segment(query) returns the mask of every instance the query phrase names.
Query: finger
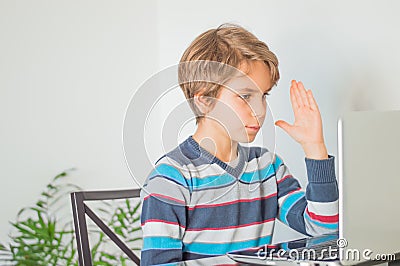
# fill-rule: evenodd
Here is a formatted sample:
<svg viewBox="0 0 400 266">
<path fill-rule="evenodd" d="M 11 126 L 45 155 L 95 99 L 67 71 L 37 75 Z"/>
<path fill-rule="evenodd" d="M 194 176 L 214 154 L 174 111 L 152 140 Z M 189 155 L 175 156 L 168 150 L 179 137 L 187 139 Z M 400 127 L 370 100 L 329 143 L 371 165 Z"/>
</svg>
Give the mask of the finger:
<svg viewBox="0 0 400 266">
<path fill-rule="evenodd" d="M 297 101 L 293 85 L 294 82 L 295 84 L 295 81 L 292 81 L 292 84 L 290 88 L 290 98 L 292 106 L 292 108 L 295 112 L 299 107 L 299 103 Z"/>
<path fill-rule="evenodd" d="M 310 102 L 310 106 L 312 110 L 317 110 L 315 111 L 319 110 L 318 106 L 314 98 L 311 90 L 309 90 L 307 91 L 309 102 Z"/>
<path fill-rule="evenodd" d="M 291 125 L 285 121 L 281 120 L 279 120 L 275 122 L 275 125 L 281 128 L 287 133 L 290 135 L 291 129 L 292 129 L 292 125 Z"/>
<path fill-rule="evenodd" d="M 301 96 L 299 91 L 298 84 L 295 80 L 293 84 L 293 87 L 294 95 L 298 104 L 298 106 L 299 108 L 303 106 L 304 106 L 303 100 Z"/>
<path fill-rule="evenodd" d="M 304 105 L 305 106 L 309 107 L 310 105 L 306 91 L 306 89 L 305 89 L 303 84 L 300 80 L 298 83 L 298 87 L 300 95 L 302 99 L 302 101 Z"/>
</svg>

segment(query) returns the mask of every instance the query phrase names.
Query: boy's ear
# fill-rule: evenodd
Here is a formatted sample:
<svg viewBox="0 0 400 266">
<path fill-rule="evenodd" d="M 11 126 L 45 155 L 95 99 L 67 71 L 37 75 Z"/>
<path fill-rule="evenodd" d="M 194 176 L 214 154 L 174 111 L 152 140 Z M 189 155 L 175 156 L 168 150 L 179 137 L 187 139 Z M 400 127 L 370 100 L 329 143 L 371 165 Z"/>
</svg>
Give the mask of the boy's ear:
<svg viewBox="0 0 400 266">
<path fill-rule="evenodd" d="M 198 108 L 202 115 L 204 115 L 208 113 L 211 109 L 211 103 L 210 98 L 202 95 L 196 94 L 193 99 L 196 106 Z"/>
</svg>

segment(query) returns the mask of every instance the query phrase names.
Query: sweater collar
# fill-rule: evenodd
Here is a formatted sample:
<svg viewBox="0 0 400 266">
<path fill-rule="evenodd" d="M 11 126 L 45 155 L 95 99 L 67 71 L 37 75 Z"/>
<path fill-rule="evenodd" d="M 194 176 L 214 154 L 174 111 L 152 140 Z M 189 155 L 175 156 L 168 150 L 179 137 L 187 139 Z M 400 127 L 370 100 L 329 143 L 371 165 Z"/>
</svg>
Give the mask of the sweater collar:
<svg viewBox="0 0 400 266">
<path fill-rule="evenodd" d="M 239 143 L 238 146 L 238 151 L 239 161 L 235 167 L 231 167 L 229 164 L 222 161 L 202 147 L 199 144 L 196 140 L 195 141 L 192 135 L 187 138 L 186 142 L 188 143 L 191 148 L 191 151 L 194 153 L 196 160 L 201 160 L 205 164 L 216 164 L 223 169 L 229 174 L 238 179 L 242 174 L 245 167 L 246 160 L 247 156 L 246 151 Z"/>
</svg>

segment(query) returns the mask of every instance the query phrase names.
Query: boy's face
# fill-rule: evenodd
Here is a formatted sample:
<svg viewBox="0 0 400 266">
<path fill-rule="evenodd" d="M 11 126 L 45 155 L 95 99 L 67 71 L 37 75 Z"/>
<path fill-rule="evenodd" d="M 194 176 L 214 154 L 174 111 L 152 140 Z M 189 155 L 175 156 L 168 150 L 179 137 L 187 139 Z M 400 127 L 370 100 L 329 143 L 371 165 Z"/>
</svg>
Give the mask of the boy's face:
<svg viewBox="0 0 400 266">
<path fill-rule="evenodd" d="M 216 102 L 214 108 L 206 115 L 218 124 L 216 130 L 223 134 L 228 134 L 229 138 L 234 141 L 246 143 L 254 140 L 264 121 L 266 113 L 267 102 L 266 101 L 266 95 L 272 88 L 270 71 L 263 61 L 254 60 L 238 69 L 249 75 L 235 78 L 226 84 L 226 87 L 222 88 Z"/>
</svg>

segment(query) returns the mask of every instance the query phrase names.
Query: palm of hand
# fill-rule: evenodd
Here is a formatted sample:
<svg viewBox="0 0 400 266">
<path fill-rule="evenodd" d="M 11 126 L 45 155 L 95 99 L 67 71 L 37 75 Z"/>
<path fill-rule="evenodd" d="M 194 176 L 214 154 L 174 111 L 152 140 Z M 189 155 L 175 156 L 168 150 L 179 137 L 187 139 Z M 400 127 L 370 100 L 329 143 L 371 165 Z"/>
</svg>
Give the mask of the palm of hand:
<svg viewBox="0 0 400 266">
<path fill-rule="evenodd" d="M 294 140 L 303 145 L 324 143 L 321 115 L 316 102 L 312 94 L 311 90 L 306 90 L 301 82 L 297 82 L 293 79 L 290 89 L 290 97 L 295 119 L 293 126 L 282 120 L 277 121 L 275 124 L 280 127 L 291 136 Z"/>
</svg>

